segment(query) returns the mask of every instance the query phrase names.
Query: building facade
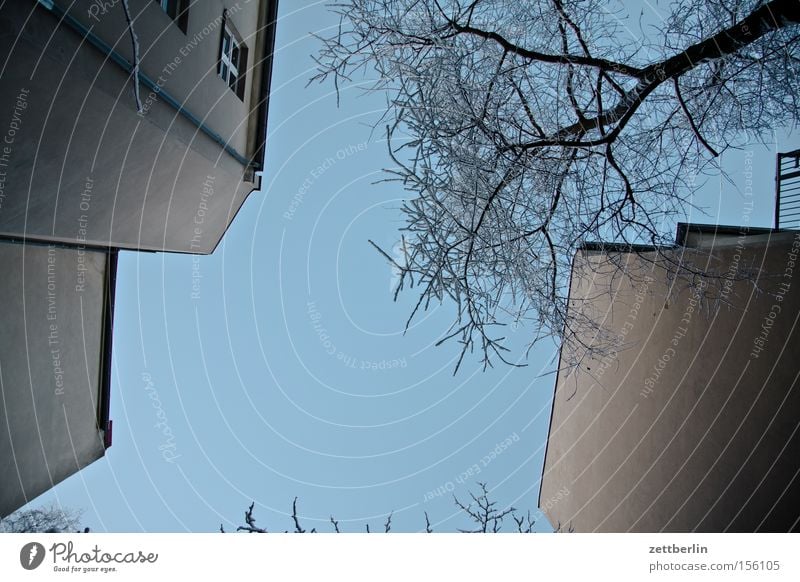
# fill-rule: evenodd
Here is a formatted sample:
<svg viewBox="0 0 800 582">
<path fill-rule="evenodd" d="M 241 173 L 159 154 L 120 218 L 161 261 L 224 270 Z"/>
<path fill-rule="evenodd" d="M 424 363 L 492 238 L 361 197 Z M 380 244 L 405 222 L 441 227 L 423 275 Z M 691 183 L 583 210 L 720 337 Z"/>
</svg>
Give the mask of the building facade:
<svg viewBox="0 0 800 582">
<path fill-rule="evenodd" d="M 675 248 L 661 253 L 588 245 L 574 257 L 569 310 L 590 315 L 607 332 L 602 346 L 590 334 L 564 343 L 556 385 L 539 504 L 552 523 L 581 532 L 720 532 L 793 531 L 800 528 L 800 332 L 800 231 L 680 225 Z M 660 258 L 666 256 L 671 264 L 688 265 L 699 274 L 676 275 Z"/>
<path fill-rule="evenodd" d="M 111 424 L 109 418 L 111 332 L 117 252 L 113 251 L 80 250 L 40 244 L 0 241 L 0 268 L 6 275 L 0 279 L 0 292 L 4 306 L 0 327 L 0 516 L 5 516 L 81 468 L 103 456 L 111 441 Z"/>
<path fill-rule="evenodd" d="M 211 253 L 248 195 L 259 187 L 258 172 L 263 168 L 269 89 L 277 3 L 273 0 L 205 0 L 201 2 L 129 0 L 131 27 L 121 0 L 79 0 L 74 2 L 14 0 L 0 6 L 0 54 L 4 55 L 0 89 L 0 168 L 4 184 L 0 194 L 0 237 L 45 242 L 138 250 Z"/>
<path fill-rule="evenodd" d="M 118 250 L 212 253 L 249 194 L 259 189 L 266 151 L 266 129 L 278 0 L 13 0 L 0 4 L 0 265 L 6 275 L 0 283 L 5 308 L 0 323 L 0 515 L 5 516 L 103 455 L 112 442 L 109 416 L 113 302 Z"/>
</svg>

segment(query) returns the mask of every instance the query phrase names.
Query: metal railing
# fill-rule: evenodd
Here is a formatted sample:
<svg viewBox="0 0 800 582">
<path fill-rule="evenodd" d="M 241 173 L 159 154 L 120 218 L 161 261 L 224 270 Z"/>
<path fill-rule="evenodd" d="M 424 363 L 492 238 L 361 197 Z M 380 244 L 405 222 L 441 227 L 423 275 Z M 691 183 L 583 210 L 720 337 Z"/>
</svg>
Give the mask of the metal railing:
<svg viewBox="0 0 800 582">
<path fill-rule="evenodd" d="M 775 177 L 776 183 L 775 224 L 776 229 L 800 229 L 800 149 L 789 152 L 778 153 L 776 164 L 776 173 Z"/>
</svg>

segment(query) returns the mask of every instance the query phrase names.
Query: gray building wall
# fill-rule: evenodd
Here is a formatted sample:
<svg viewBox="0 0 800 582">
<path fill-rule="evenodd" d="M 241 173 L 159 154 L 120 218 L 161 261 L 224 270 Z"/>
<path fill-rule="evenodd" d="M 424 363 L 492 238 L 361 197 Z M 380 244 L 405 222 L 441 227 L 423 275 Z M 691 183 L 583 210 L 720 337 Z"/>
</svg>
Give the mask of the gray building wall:
<svg viewBox="0 0 800 582">
<path fill-rule="evenodd" d="M 790 531 L 800 528 L 800 387 L 797 380 L 800 373 L 800 233 L 787 232 L 749 236 L 688 234 L 686 243 L 697 248 L 676 249 L 674 256 L 714 272 L 718 277 L 696 278 L 693 285 L 667 277 L 664 268 L 652 265 L 653 254 L 582 252 L 576 255 L 570 293 L 570 310 L 585 310 L 618 340 L 582 360 L 578 367 L 563 366 L 558 375 L 539 504 L 552 524 L 582 532 Z M 575 340 L 563 346 L 562 362 L 584 352 Z M 633 276 L 620 276 L 611 263 L 626 265 Z M 581 338 L 591 346 L 593 337 Z"/>
<path fill-rule="evenodd" d="M 268 45 L 266 20 L 271 2 L 205 0 L 191 5 L 186 35 L 152 0 L 129 0 L 140 45 L 142 73 L 158 86 L 160 94 L 140 83 L 143 113 L 137 113 L 129 72 L 117 60 L 134 61 L 121 3 L 81 1 L 63 4 L 70 8 L 66 16 L 35 2 L 15 0 L 0 6 L 0 54 L 7 55 L 0 73 L 0 175 L 0 236 L 135 249 L 211 253 L 249 193 L 258 186 L 254 172 L 262 166 L 265 81 L 272 60 L 263 58 Z M 249 46 L 250 69 L 243 101 L 216 74 L 223 9 L 227 6 L 229 19 Z M 181 114 L 167 101 L 167 92 L 183 110 Z M 106 6 L 104 13 L 95 8 L 100 4 Z"/>
<path fill-rule="evenodd" d="M 114 273 L 114 258 L 109 253 L 85 249 L 67 249 L 54 246 L 0 242 L 0 295 L 3 299 L 3 314 L 0 320 L 0 516 L 5 516 L 91 462 L 103 456 L 107 413 L 107 379 L 112 305 L 109 293 Z"/>
<path fill-rule="evenodd" d="M 277 0 L 200 0 L 191 2 L 186 21 L 173 21 L 154 0 L 129 0 L 139 46 L 141 111 L 137 109 L 132 80 L 133 50 L 122 3 L 118 0 L 35 1 L 13 0 L 0 4 L 0 267 L 6 275 L 0 285 L 5 311 L 0 321 L 0 514 L 5 515 L 103 455 L 110 438 L 107 429 L 113 289 L 117 249 L 211 253 L 248 195 L 260 185 L 256 172 L 263 169 Z M 220 41 L 225 24 L 248 49 L 244 90 L 238 95 L 217 75 Z"/>
</svg>

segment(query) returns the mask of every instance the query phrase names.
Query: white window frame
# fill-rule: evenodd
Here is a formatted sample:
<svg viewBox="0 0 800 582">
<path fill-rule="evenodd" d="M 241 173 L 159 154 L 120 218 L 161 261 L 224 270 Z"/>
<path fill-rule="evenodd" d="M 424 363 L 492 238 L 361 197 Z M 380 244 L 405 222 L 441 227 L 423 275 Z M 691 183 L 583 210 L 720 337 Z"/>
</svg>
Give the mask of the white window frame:
<svg viewBox="0 0 800 582">
<path fill-rule="evenodd" d="M 220 57 L 221 63 L 220 72 L 220 76 L 232 90 L 236 91 L 236 84 L 240 76 L 239 70 L 240 66 L 241 47 L 235 36 L 228 26 L 226 25 L 223 32 L 223 45 Z M 233 54 L 235 48 L 236 52 L 236 61 L 234 64 Z M 227 47 L 225 40 L 227 36 Z M 234 80 L 232 85 L 231 83 L 232 78 Z"/>
</svg>

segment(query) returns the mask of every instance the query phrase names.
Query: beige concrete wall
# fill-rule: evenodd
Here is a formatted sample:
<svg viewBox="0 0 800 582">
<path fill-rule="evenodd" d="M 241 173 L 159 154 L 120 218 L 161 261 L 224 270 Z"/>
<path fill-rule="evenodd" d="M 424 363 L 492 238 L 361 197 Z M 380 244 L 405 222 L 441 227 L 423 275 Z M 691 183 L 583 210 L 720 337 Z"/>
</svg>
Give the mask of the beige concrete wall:
<svg viewBox="0 0 800 582">
<path fill-rule="evenodd" d="M 784 531 L 799 527 L 800 507 L 800 433 L 800 387 L 797 380 L 800 369 L 800 234 L 786 233 L 775 235 L 719 238 L 695 237 L 699 250 L 686 252 L 685 258 L 722 276 L 696 280 L 691 287 L 681 278 L 672 283 L 661 267 L 653 267 L 651 254 L 617 256 L 628 263 L 636 277 L 612 276 L 607 255 L 587 251 L 576 257 L 571 290 L 570 310 L 587 310 L 617 338 L 616 345 L 606 344 L 601 353 L 584 359 L 578 368 L 562 369 L 558 376 L 540 500 L 540 505 L 552 523 L 582 531 Z M 582 354 L 573 341 L 563 353 Z M 759 273 L 756 280 L 739 279 L 746 273 Z"/>
<path fill-rule="evenodd" d="M 256 186 L 251 172 L 161 99 L 148 100 L 148 90 L 141 86 L 146 114 L 137 114 L 127 73 L 120 67 L 36 3 L 13 2 L 0 8 L 0 52 L 9 56 L 0 88 L 0 169 L 4 182 L 0 197 L 0 236 L 137 249 L 209 253 L 214 249 L 246 197 Z M 190 11 L 188 35 L 184 35 L 155 2 L 131 1 L 143 54 L 143 71 L 155 79 L 163 75 L 166 88 L 242 154 L 253 150 L 257 112 L 250 107 L 251 91 L 247 90 L 244 104 L 215 74 L 220 25 L 202 37 L 206 22 L 219 21 L 224 4 L 216 1 L 198 2 Z M 107 1 L 108 11 L 94 19 L 89 16 L 92 2 L 75 2 L 69 13 L 83 21 L 129 59 L 130 40 L 125 32 L 121 4 Z M 266 4 L 242 1 L 230 17 L 242 34 L 252 37 Z M 167 74 L 163 68 L 193 42 L 197 45 Z M 78 232 L 84 216 L 85 232 Z"/>
</svg>

